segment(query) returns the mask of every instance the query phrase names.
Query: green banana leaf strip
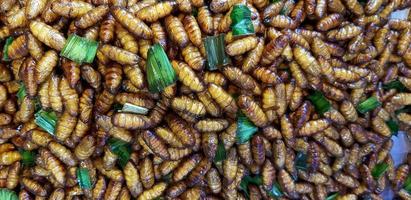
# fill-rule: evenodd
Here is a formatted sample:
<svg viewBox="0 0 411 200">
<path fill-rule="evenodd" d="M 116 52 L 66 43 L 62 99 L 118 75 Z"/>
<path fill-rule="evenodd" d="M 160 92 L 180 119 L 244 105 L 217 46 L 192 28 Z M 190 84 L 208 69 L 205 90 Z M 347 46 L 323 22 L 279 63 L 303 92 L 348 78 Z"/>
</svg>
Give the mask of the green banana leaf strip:
<svg viewBox="0 0 411 200">
<path fill-rule="evenodd" d="M 31 167 L 29 166 L 34 166 L 35 162 L 36 153 L 35 152 L 22 149 L 20 150 L 19 151 L 22 158 L 22 162 L 24 166 Z"/>
<path fill-rule="evenodd" d="M 410 173 L 407 177 L 407 178 L 404 183 L 404 188 L 407 192 L 411 194 L 411 175 Z"/>
<path fill-rule="evenodd" d="M 73 34 L 71 35 L 70 35 L 61 52 L 60 55 L 69 59 L 79 64 L 86 63 L 92 63 L 94 59 L 97 52 L 98 44 L 98 42 L 82 37 L 75 35 L 77 34 Z"/>
<path fill-rule="evenodd" d="M 252 176 L 247 175 L 242 178 L 242 179 L 239 186 L 240 190 L 243 191 L 247 198 L 248 200 L 249 198 L 249 192 L 248 185 L 251 184 L 255 185 L 257 186 L 262 185 L 262 179 L 260 175 Z"/>
<path fill-rule="evenodd" d="M 282 1 L 280 0 L 270 0 L 271 3 L 276 3 Z"/>
<path fill-rule="evenodd" d="M 238 36 L 246 36 L 255 34 L 254 27 L 251 20 L 243 20 L 238 23 L 233 25 L 232 26 L 232 32 L 233 36 L 237 37 Z"/>
<path fill-rule="evenodd" d="M 250 19 L 251 21 L 251 12 L 249 8 L 246 5 L 242 4 L 238 4 L 234 5 L 233 9 L 230 14 L 230 17 L 232 21 L 232 24 L 235 24 L 240 22 L 245 19 Z"/>
<path fill-rule="evenodd" d="M 219 34 L 221 35 L 213 36 L 209 36 L 204 39 L 204 43 L 206 52 L 207 60 L 207 67 L 209 71 L 215 70 L 230 63 L 229 57 L 226 55 L 225 50 L 225 45 L 224 34 Z"/>
<path fill-rule="evenodd" d="M 77 171 L 77 178 L 80 188 L 85 189 L 91 189 L 91 181 L 89 173 L 89 170 L 86 168 L 78 168 Z"/>
<path fill-rule="evenodd" d="M 382 105 L 381 102 L 379 102 L 377 98 L 373 96 L 361 102 L 357 107 L 357 111 L 363 114 L 365 114 L 365 113 L 375 109 L 376 108 Z"/>
<path fill-rule="evenodd" d="M 116 104 L 113 104 L 113 109 L 114 111 L 118 111 L 122 110 L 123 107 L 124 106 L 118 103 L 114 103 Z"/>
<path fill-rule="evenodd" d="M 279 15 L 280 14 L 281 15 L 285 15 L 288 11 L 284 6 L 280 11 Z"/>
<path fill-rule="evenodd" d="M 382 88 L 387 90 L 391 89 L 395 89 L 399 92 L 404 92 L 408 89 L 398 80 L 393 80 L 395 81 L 392 81 L 388 83 L 383 85 Z"/>
<path fill-rule="evenodd" d="M 114 152 L 115 151 L 119 148 L 123 146 L 127 146 L 128 144 L 128 143 L 120 139 L 119 139 L 112 137 L 108 139 L 108 143 L 110 148 L 110 150 Z"/>
<path fill-rule="evenodd" d="M 234 36 L 242 36 L 251 35 L 255 33 L 253 23 L 252 25 L 251 16 L 251 12 L 249 8 L 246 5 L 242 4 L 235 4 L 232 11 L 230 14 L 230 17 L 232 21 L 231 27 L 233 35 Z"/>
<path fill-rule="evenodd" d="M 312 91 L 308 97 L 308 98 L 313 104 L 318 114 L 322 115 L 323 114 L 328 111 L 331 107 L 331 104 L 324 96 L 320 91 L 315 90 L 313 91 Z"/>
<path fill-rule="evenodd" d="M 165 183 L 170 183 L 172 180 L 173 173 L 172 172 L 162 177 L 163 181 L 167 182 Z"/>
<path fill-rule="evenodd" d="M 306 154 L 302 152 L 298 152 L 296 156 L 295 161 L 296 169 L 300 169 L 304 171 L 308 170 L 307 169 L 307 156 Z"/>
<path fill-rule="evenodd" d="M 160 44 L 157 43 L 149 48 L 148 53 L 146 65 L 147 71 L 147 79 L 149 87 L 150 92 L 160 92 L 166 87 L 174 83 L 177 79 L 176 74 L 164 50 Z"/>
<path fill-rule="evenodd" d="M 16 193 L 14 193 L 16 192 L 9 189 L 5 188 L 0 188 L 0 200 L 17 200 L 19 199 Z"/>
<path fill-rule="evenodd" d="M 399 130 L 399 126 L 397 122 L 392 119 L 391 119 L 387 121 L 386 122 L 387 126 L 390 128 L 391 132 L 391 134 L 396 136 L 397 135 Z"/>
<path fill-rule="evenodd" d="M 35 123 L 44 130 L 50 134 L 54 135 L 55 127 L 57 123 L 57 116 L 54 111 L 46 112 L 48 111 L 40 110 L 35 115 Z"/>
<path fill-rule="evenodd" d="M 280 186 L 277 182 L 275 182 L 270 190 L 267 191 L 270 196 L 274 198 L 278 198 L 283 196 L 283 193 Z"/>
<path fill-rule="evenodd" d="M 411 105 L 408 105 L 404 107 L 395 111 L 395 115 L 397 115 L 401 113 L 411 113 Z"/>
<path fill-rule="evenodd" d="M 195 17 L 199 16 L 198 15 L 198 9 L 197 8 L 193 8 L 192 11 L 192 13 L 191 14 Z"/>
<path fill-rule="evenodd" d="M 8 55 L 8 49 L 11 44 L 13 41 L 14 40 L 13 37 L 8 37 L 5 42 L 3 49 L 3 56 L 2 60 L 5 61 L 10 61 L 10 59 Z"/>
<path fill-rule="evenodd" d="M 236 139 L 237 143 L 241 144 L 246 142 L 257 132 L 258 128 L 241 112 L 239 112 L 237 118 L 237 124 Z"/>
<path fill-rule="evenodd" d="M 224 143 L 223 142 L 219 140 L 217 148 L 216 154 L 214 158 L 214 162 L 218 162 L 222 161 L 226 159 L 226 151 L 224 145 Z"/>
<path fill-rule="evenodd" d="M 118 156 L 118 163 L 123 169 L 125 166 L 128 162 L 130 158 L 131 154 L 131 149 L 130 145 L 126 145 L 128 146 L 122 146 L 117 149 L 114 153 Z"/>
<path fill-rule="evenodd" d="M 111 151 L 118 156 L 118 164 L 122 167 L 124 167 L 126 165 L 130 158 L 131 152 L 131 148 L 130 144 L 122 140 L 115 138 L 110 138 L 108 141 L 109 146 Z"/>
<path fill-rule="evenodd" d="M 381 163 L 377 164 L 372 170 L 371 173 L 375 180 L 378 180 L 387 170 L 389 166 L 387 163 Z"/>
<path fill-rule="evenodd" d="M 18 92 L 16 94 L 19 105 L 27 95 L 26 93 L 26 89 L 24 83 L 21 82 L 20 85 Z"/>
<path fill-rule="evenodd" d="M 147 114 L 149 110 L 146 108 L 142 107 L 129 103 L 125 103 L 122 108 L 121 112 L 126 112 L 138 114 L 143 114 L 143 115 Z"/>
<path fill-rule="evenodd" d="M 327 200 L 336 200 L 336 199 L 339 195 L 339 193 L 338 192 L 334 192 L 334 193 L 329 194 L 326 199 Z"/>
</svg>

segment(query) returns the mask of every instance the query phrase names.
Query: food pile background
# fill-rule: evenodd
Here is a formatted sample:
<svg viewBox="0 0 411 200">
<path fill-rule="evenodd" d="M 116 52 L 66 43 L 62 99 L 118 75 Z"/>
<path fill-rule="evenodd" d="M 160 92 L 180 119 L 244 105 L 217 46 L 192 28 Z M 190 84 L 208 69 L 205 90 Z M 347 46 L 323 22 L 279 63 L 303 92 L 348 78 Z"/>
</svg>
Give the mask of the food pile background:
<svg viewBox="0 0 411 200">
<path fill-rule="evenodd" d="M 411 199 L 411 155 L 396 167 L 391 152 L 395 135 L 401 130 L 408 134 L 411 126 L 411 13 L 402 19 L 390 19 L 390 13 L 411 7 L 411 0 L 248 0 L 180 0 L 174 1 L 138 0 L 1 0 L 0 5 L 0 200 L 29 199 L 273 199 L 329 200 L 382 199 L 383 190 L 392 190 L 395 198 Z"/>
</svg>

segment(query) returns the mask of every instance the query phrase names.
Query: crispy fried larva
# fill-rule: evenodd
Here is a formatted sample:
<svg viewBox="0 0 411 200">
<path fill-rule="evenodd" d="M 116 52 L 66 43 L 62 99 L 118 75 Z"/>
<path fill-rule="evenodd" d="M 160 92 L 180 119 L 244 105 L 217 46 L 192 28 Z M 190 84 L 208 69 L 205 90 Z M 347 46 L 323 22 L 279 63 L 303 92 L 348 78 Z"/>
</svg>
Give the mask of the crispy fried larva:
<svg viewBox="0 0 411 200">
<path fill-rule="evenodd" d="M 202 34 L 199 26 L 197 21 L 195 17 L 190 15 L 188 15 L 183 18 L 182 22 L 189 38 L 190 40 L 195 46 L 200 47 L 201 43 L 202 45 L 202 40 L 201 36 Z"/>
<path fill-rule="evenodd" d="M 58 57 L 57 53 L 53 50 L 49 50 L 51 51 L 47 51 L 40 59 L 37 63 L 36 67 L 35 68 L 35 75 L 36 83 L 38 84 L 42 83 L 47 80 L 48 76 L 49 77 L 53 70 L 57 65 L 58 61 Z"/>
<path fill-rule="evenodd" d="M 31 21 L 29 26 L 30 28 L 31 33 L 39 40 L 43 43 L 50 47 L 60 51 L 63 49 L 65 42 L 66 44 L 66 39 L 63 35 L 63 34 L 54 29 L 50 26 L 40 21 Z"/>
<path fill-rule="evenodd" d="M 186 63 L 173 60 L 171 63 L 173 68 L 178 76 L 180 81 L 186 86 L 190 88 L 192 91 L 196 92 L 200 92 L 204 90 L 205 88 L 202 81 L 197 76 L 196 74 Z"/>
<path fill-rule="evenodd" d="M 52 155 L 50 151 L 43 149 L 41 149 L 40 152 L 41 158 L 44 160 L 46 168 L 48 169 L 59 184 L 64 185 L 65 183 L 65 168 L 64 168 L 62 163 L 56 157 Z"/>
<path fill-rule="evenodd" d="M 198 71 L 202 70 L 205 64 L 205 60 L 202 56 L 198 48 L 194 46 L 190 45 L 189 45 L 182 49 L 182 56 L 183 56 L 186 63 L 193 69 Z"/>
<path fill-rule="evenodd" d="M 13 41 L 8 48 L 8 55 L 10 59 L 18 59 L 24 57 L 29 53 L 28 50 L 28 41 L 27 43 L 28 38 L 26 34 L 24 34 L 18 37 L 14 40 Z"/>
<path fill-rule="evenodd" d="M 293 53 L 296 60 L 303 70 L 313 76 L 316 76 L 321 73 L 321 70 L 318 62 L 307 49 L 304 49 L 304 48 L 300 46 L 295 46 L 297 47 L 293 48 Z"/>
<path fill-rule="evenodd" d="M 74 0 L 75 1 L 67 1 L 64 0 L 60 1 L 56 1 L 52 3 L 51 8 L 52 11 L 59 15 L 70 18 L 75 18 L 81 16 L 85 14 L 89 11 L 95 8 L 94 7 L 94 6 L 86 2 Z"/>
<path fill-rule="evenodd" d="M 92 26 L 101 20 L 102 20 L 105 15 L 109 12 L 109 7 L 106 5 L 102 5 L 95 8 L 94 8 L 83 15 L 74 22 L 76 26 L 82 29 L 85 29 Z"/>
<path fill-rule="evenodd" d="M 214 29 L 213 25 L 213 21 L 211 13 L 207 6 L 203 6 L 198 9 L 198 13 L 197 20 L 200 27 L 203 32 L 205 32 L 205 34 L 212 34 L 212 33 Z"/>
<path fill-rule="evenodd" d="M 93 153 L 96 147 L 95 146 L 95 140 L 93 136 L 89 135 L 84 137 L 83 138 L 74 150 L 74 153 L 78 160 L 85 160 L 89 158 Z"/>
<path fill-rule="evenodd" d="M 143 22 L 124 9 L 119 7 L 114 7 L 111 9 L 111 13 L 116 20 L 124 27 L 132 33 L 137 36 L 146 39 L 151 39 L 153 35 L 151 29 Z"/>
<path fill-rule="evenodd" d="M 317 119 L 319 120 L 315 120 L 309 121 L 303 125 L 299 131 L 299 135 L 302 136 L 304 136 L 311 135 L 324 130 L 329 127 L 330 123 L 330 121 L 326 119 Z"/>
<path fill-rule="evenodd" d="M 165 24 L 166 30 L 169 35 L 170 39 L 174 42 L 181 48 L 183 48 L 188 45 L 189 41 L 189 39 L 188 35 L 185 30 L 183 24 L 180 19 L 171 15 L 170 15 L 165 18 Z"/>
<path fill-rule="evenodd" d="M 172 100 L 171 104 L 172 108 L 178 110 L 182 112 L 188 113 L 199 117 L 204 116 L 206 113 L 205 106 L 200 102 L 196 100 L 190 98 L 186 96 L 181 96 L 183 97 L 177 97 Z"/>
<path fill-rule="evenodd" d="M 253 49 L 257 46 L 258 41 L 256 37 L 251 36 L 236 40 L 226 46 L 226 53 L 231 56 L 239 55 L 249 51 Z"/>
<path fill-rule="evenodd" d="M 170 14 L 175 6 L 177 5 L 177 3 L 172 1 L 167 1 L 163 2 L 160 2 L 143 8 L 134 14 L 140 19 L 149 22 L 154 22 L 161 18 L 162 18 Z"/>
<path fill-rule="evenodd" d="M 26 189 L 32 193 L 39 196 L 44 197 L 47 195 L 47 190 L 38 182 L 32 179 L 28 178 L 22 178 L 21 183 L 25 188 Z"/>
<path fill-rule="evenodd" d="M 131 52 L 114 46 L 108 45 L 103 45 L 100 49 L 101 52 L 110 59 L 115 61 L 121 64 L 127 65 L 131 65 L 136 64 L 140 61 L 140 57 L 138 55 L 134 54 Z"/>
<path fill-rule="evenodd" d="M 223 74 L 231 81 L 236 85 L 241 88 L 246 90 L 251 91 L 256 94 L 261 94 L 261 89 L 259 85 L 253 78 L 253 77 L 247 74 L 242 72 L 240 68 L 230 66 L 226 66 L 222 71 Z"/>
<path fill-rule="evenodd" d="M 228 121 L 223 119 L 206 119 L 198 121 L 195 125 L 195 128 L 200 131 L 203 132 L 216 132 L 221 131 L 228 127 Z"/>
</svg>

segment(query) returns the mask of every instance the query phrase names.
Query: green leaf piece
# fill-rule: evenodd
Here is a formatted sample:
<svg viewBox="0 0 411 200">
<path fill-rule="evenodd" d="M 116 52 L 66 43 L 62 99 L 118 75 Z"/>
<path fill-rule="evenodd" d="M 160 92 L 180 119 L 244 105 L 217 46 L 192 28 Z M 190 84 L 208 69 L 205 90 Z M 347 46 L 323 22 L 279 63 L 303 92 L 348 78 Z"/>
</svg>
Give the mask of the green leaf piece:
<svg viewBox="0 0 411 200">
<path fill-rule="evenodd" d="M 98 44 L 98 42 L 82 37 L 79 36 L 75 34 L 71 34 L 73 35 L 70 35 L 61 52 L 60 55 L 69 59 L 79 64 L 86 63 L 92 63 L 94 59 L 97 52 Z"/>
<path fill-rule="evenodd" d="M 8 37 L 5 42 L 3 49 L 3 56 L 2 60 L 5 61 L 10 61 L 10 59 L 8 55 L 8 49 L 11 44 L 13 41 L 14 40 L 13 37 Z"/>
<path fill-rule="evenodd" d="M 197 8 L 193 8 L 192 11 L 192 15 L 195 17 L 199 16 L 198 15 L 198 9 Z"/>
<path fill-rule="evenodd" d="M 229 57 L 226 55 L 225 50 L 225 45 L 224 34 L 219 34 L 221 35 L 213 36 L 209 36 L 204 39 L 205 48 L 206 52 L 207 60 L 207 66 L 208 70 L 212 71 L 217 69 L 230 63 Z"/>
<path fill-rule="evenodd" d="M 257 186 L 262 185 L 262 179 L 260 175 L 253 176 L 247 175 L 243 177 L 240 183 L 240 185 L 239 187 L 241 191 L 243 191 L 247 198 L 249 199 L 249 194 L 248 185 L 251 184 L 255 185 Z"/>
<path fill-rule="evenodd" d="M 86 168 L 78 168 L 77 171 L 77 178 L 80 188 L 85 189 L 91 189 L 91 181 L 89 173 L 89 170 Z"/>
<path fill-rule="evenodd" d="M 404 107 L 395 111 L 395 115 L 397 115 L 401 113 L 411 113 L 411 105 L 408 105 Z"/>
<path fill-rule="evenodd" d="M 382 105 L 381 102 L 379 102 L 377 98 L 373 96 L 361 102 L 357 107 L 357 111 L 363 114 L 365 114 L 365 113 L 375 109 L 376 108 Z"/>
<path fill-rule="evenodd" d="M 375 180 L 378 180 L 387 170 L 389 166 L 387 163 L 381 163 L 377 164 L 372 170 L 371 173 Z"/>
<path fill-rule="evenodd" d="M 118 163 L 123 169 L 128 162 L 130 158 L 131 154 L 131 148 L 128 144 L 127 146 L 122 146 L 115 152 L 114 152 L 118 157 Z"/>
<path fill-rule="evenodd" d="M 393 80 L 395 81 L 392 81 L 388 83 L 383 85 L 382 88 L 386 90 L 392 89 L 396 89 L 399 92 L 404 92 L 408 89 L 398 80 Z"/>
<path fill-rule="evenodd" d="M 271 189 L 267 191 L 270 196 L 274 198 L 278 198 L 283 196 L 283 193 L 279 184 L 276 182 L 277 183 L 273 183 L 273 185 Z"/>
<path fill-rule="evenodd" d="M 27 95 L 26 90 L 24 83 L 21 82 L 20 85 L 18 92 L 16 94 L 19 105 Z"/>
<path fill-rule="evenodd" d="M 124 167 L 126 165 L 130 158 L 131 152 L 131 148 L 130 144 L 122 140 L 115 138 L 110 138 L 108 141 L 109 146 L 111 151 L 118 156 L 118 164 L 122 167 Z"/>
<path fill-rule="evenodd" d="M 5 188 L 0 188 L 0 200 L 17 200 L 19 199 L 16 193 L 13 191 L 9 189 Z"/>
<path fill-rule="evenodd" d="M 41 104 L 40 99 L 37 95 L 34 99 L 35 111 L 37 112 L 42 109 L 42 105 Z"/>
<path fill-rule="evenodd" d="M 118 103 L 114 103 L 116 104 L 113 104 L 113 110 L 116 111 L 121 111 L 123 107 L 124 106 Z"/>
<path fill-rule="evenodd" d="M 307 169 L 307 156 L 306 154 L 302 152 L 298 152 L 295 159 L 295 163 L 296 169 L 300 169 L 304 171 L 308 170 Z"/>
<path fill-rule="evenodd" d="M 279 15 L 280 14 L 281 15 L 285 15 L 288 11 L 284 6 L 280 11 Z"/>
<path fill-rule="evenodd" d="M 224 143 L 221 141 L 219 141 L 218 144 L 216 154 L 214 158 L 214 162 L 218 162 L 222 161 L 226 159 L 226 150 L 224 146 Z"/>
<path fill-rule="evenodd" d="M 167 182 L 165 183 L 170 183 L 172 180 L 173 173 L 172 172 L 162 177 L 163 181 Z"/>
<path fill-rule="evenodd" d="M 326 199 L 327 200 L 336 200 L 336 199 L 339 195 L 339 193 L 338 192 L 334 192 L 334 193 L 329 194 Z"/>
<path fill-rule="evenodd" d="M 314 89 L 308 97 L 308 98 L 313 104 L 317 112 L 317 113 L 321 115 L 330 110 L 331 106 L 331 104 L 324 96 L 320 91 L 315 90 Z"/>
<path fill-rule="evenodd" d="M 54 111 L 46 112 L 48 111 L 40 110 L 35 115 L 35 123 L 44 130 L 50 134 L 54 135 L 55 127 L 57 123 L 57 116 Z"/>
<path fill-rule="evenodd" d="M 386 122 L 387 126 L 390 128 L 391 132 L 391 134 L 396 136 L 397 135 L 399 130 L 399 126 L 397 122 L 392 119 L 391 119 L 387 121 Z"/>
<path fill-rule="evenodd" d="M 176 74 L 164 50 L 160 44 L 157 43 L 149 48 L 148 52 L 146 65 L 147 73 L 147 79 L 149 87 L 150 92 L 161 92 L 163 89 L 172 84 L 177 80 Z"/>
<path fill-rule="evenodd" d="M 24 166 L 31 167 L 29 166 L 34 166 L 35 162 L 35 156 L 36 156 L 35 152 L 22 149 L 23 150 L 19 150 L 20 154 L 22 158 L 22 162 Z"/>
<path fill-rule="evenodd" d="M 276 3 L 282 1 L 280 0 L 270 0 L 271 3 Z"/>
<path fill-rule="evenodd" d="M 232 11 L 230 14 L 230 17 L 232 21 L 231 25 L 232 33 L 234 37 L 239 36 L 243 36 L 252 35 L 255 33 L 251 18 L 251 12 L 249 8 L 246 5 L 242 4 L 235 4 Z"/>
<path fill-rule="evenodd" d="M 142 107 L 129 103 L 125 103 L 122 108 L 121 112 L 127 112 L 131 113 L 140 114 L 146 115 L 147 114 L 149 110 L 146 108 Z"/>
<path fill-rule="evenodd" d="M 239 112 L 238 115 L 237 120 L 237 124 L 236 139 L 237 143 L 241 144 L 246 142 L 257 132 L 258 128 L 241 112 Z"/>
<path fill-rule="evenodd" d="M 410 173 L 407 177 L 407 178 L 404 183 L 404 188 L 407 192 L 411 194 L 411 175 Z"/>
</svg>

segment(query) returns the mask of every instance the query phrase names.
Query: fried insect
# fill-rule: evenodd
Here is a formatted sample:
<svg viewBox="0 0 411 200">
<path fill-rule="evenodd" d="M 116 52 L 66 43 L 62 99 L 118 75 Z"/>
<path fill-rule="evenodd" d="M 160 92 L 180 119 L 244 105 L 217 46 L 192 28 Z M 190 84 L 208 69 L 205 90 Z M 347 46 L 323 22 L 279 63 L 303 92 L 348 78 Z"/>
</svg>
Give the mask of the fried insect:
<svg viewBox="0 0 411 200">
<path fill-rule="evenodd" d="M 171 13 L 171 12 L 177 4 L 176 2 L 168 1 L 164 1 L 166 2 L 161 2 L 151 5 L 147 6 L 143 8 L 134 14 L 140 19 L 149 22 L 154 22 L 161 18 L 165 17 Z"/>
<path fill-rule="evenodd" d="M 137 36 L 146 39 L 150 39 L 154 36 L 150 28 L 143 22 L 124 9 L 119 7 L 114 7 L 111 9 L 111 13 L 116 20 L 117 21 L 125 28 L 132 33 Z"/>
<path fill-rule="evenodd" d="M 192 91 L 199 92 L 203 91 L 205 88 L 201 80 L 197 77 L 195 73 L 186 63 L 173 60 L 171 63 L 173 68 L 175 71 L 180 80 L 182 81 L 184 85 L 188 86 Z"/>
<path fill-rule="evenodd" d="M 108 45 L 102 45 L 99 50 L 106 56 L 110 59 L 115 61 L 121 64 L 127 65 L 131 65 L 139 63 L 140 59 L 140 57 L 139 56 L 128 51 L 114 46 Z"/>
<path fill-rule="evenodd" d="M 166 30 L 169 35 L 170 39 L 174 42 L 181 48 L 183 48 L 188 45 L 189 41 L 189 39 L 188 35 L 185 30 L 182 22 L 176 17 L 170 15 L 165 18 L 165 24 Z"/>
<path fill-rule="evenodd" d="M 226 51 L 228 55 L 233 56 L 243 54 L 253 49 L 257 46 L 258 41 L 256 37 L 251 36 L 236 40 L 226 46 Z"/>
<path fill-rule="evenodd" d="M 256 94 L 261 94 L 261 89 L 258 83 L 249 75 L 244 73 L 238 68 L 230 66 L 226 66 L 222 71 L 223 74 L 231 81 L 236 85 L 241 88 L 245 90 L 251 91 Z"/>
<path fill-rule="evenodd" d="M 184 26 L 184 28 L 187 32 L 187 34 L 190 40 L 195 46 L 200 47 L 201 43 L 202 45 L 201 31 L 198 23 L 194 16 L 188 15 L 183 18 L 182 22 Z"/>
<path fill-rule="evenodd" d="M 66 41 L 65 37 L 61 33 L 54 29 L 50 26 L 42 22 L 38 21 L 31 21 L 30 25 L 29 25 L 31 33 L 39 40 L 43 43 L 50 47 L 60 51 L 62 50 Z"/>
</svg>

